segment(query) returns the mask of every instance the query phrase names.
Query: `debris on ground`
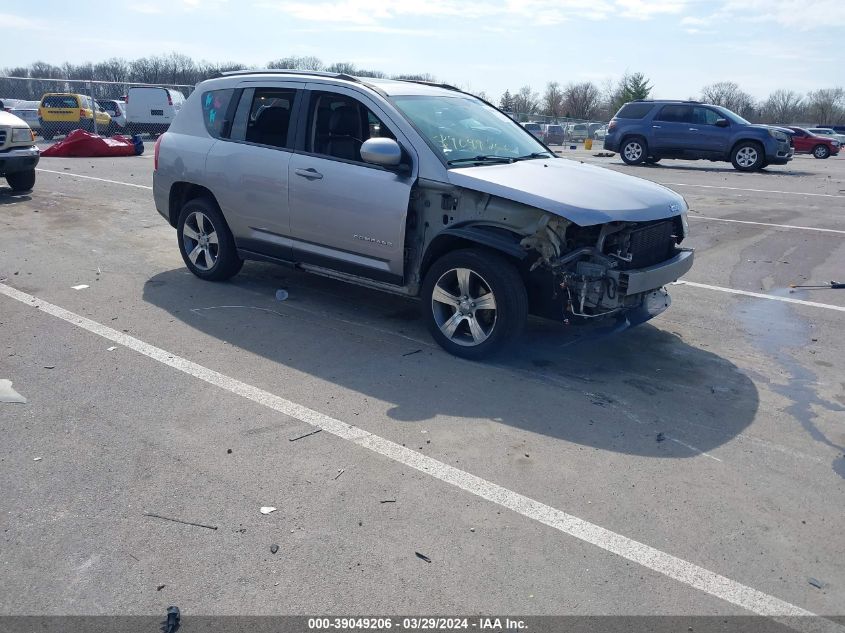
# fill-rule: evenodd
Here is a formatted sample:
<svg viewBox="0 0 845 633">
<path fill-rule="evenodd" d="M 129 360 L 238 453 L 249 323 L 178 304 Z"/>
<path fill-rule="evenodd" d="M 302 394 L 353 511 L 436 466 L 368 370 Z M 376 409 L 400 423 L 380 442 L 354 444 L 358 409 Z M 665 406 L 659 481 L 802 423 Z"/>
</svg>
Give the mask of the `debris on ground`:
<svg viewBox="0 0 845 633">
<path fill-rule="evenodd" d="M 401 356 L 405 357 L 417 354 L 422 352 L 422 349 L 418 349 L 404 354 Z"/>
<path fill-rule="evenodd" d="M 56 367 L 53 365 L 45 365 L 44 368 L 47 369 L 53 369 Z"/>
<path fill-rule="evenodd" d="M 800 285 L 792 284 L 791 283 L 789 287 L 793 289 L 797 288 L 800 289 L 845 289 L 845 282 L 830 281 L 829 283 L 823 284 Z"/>
<path fill-rule="evenodd" d="M 107 351 L 112 352 L 110 351 L 114 351 L 118 348 L 116 346 L 112 346 L 108 348 L 107 347 Z"/>
<path fill-rule="evenodd" d="M 276 554 L 278 552 L 279 548 L 280 547 L 276 544 L 273 544 L 270 546 L 270 550 L 272 554 Z"/>
<path fill-rule="evenodd" d="M 60 157 L 64 158 L 79 157 L 112 157 L 141 155 L 145 149 L 141 137 L 136 135 L 132 137 L 121 135 L 116 135 L 110 138 L 105 138 L 78 128 L 69 133 L 64 139 L 41 151 L 41 157 Z M 91 169 L 95 169 L 92 164 Z"/>
<path fill-rule="evenodd" d="M 808 577 L 808 583 L 812 586 L 818 589 L 823 589 L 825 585 L 826 584 L 814 578 L 810 577 L 809 579 Z"/>
<path fill-rule="evenodd" d="M 339 469 L 338 473 L 334 478 L 334 480 L 337 480 L 345 471 L 345 469 Z"/>
<path fill-rule="evenodd" d="M 265 506 L 260 508 L 260 510 L 261 514 L 265 515 L 269 515 L 270 513 L 274 512 L 278 509 L 277 508 L 270 506 Z"/>
<path fill-rule="evenodd" d="M 422 560 L 428 563 L 431 563 L 432 561 L 429 557 L 419 552 L 415 551 L 415 555 Z"/>
<path fill-rule="evenodd" d="M 75 290 L 79 290 L 89 288 L 89 285 L 85 284 L 81 284 L 77 285 L 70 287 Z"/>
<path fill-rule="evenodd" d="M 157 518 L 168 521 L 192 526 L 204 528 L 217 531 L 218 527 L 199 523 L 192 522 L 174 518 L 164 516 L 152 513 L 146 513 L 145 511 L 144 516 L 150 517 Z"/>
<path fill-rule="evenodd" d="M 278 289 L 275 294 L 275 297 L 277 301 L 285 301 L 289 296 L 289 294 L 287 290 L 283 289 Z"/>
<path fill-rule="evenodd" d="M 228 449 L 227 450 L 227 454 L 232 454 L 232 452 L 233 452 L 231 448 L 230 448 Z"/>
<path fill-rule="evenodd" d="M 318 429 L 293 438 L 289 438 L 289 441 L 292 442 L 300 440 L 316 434 L 322 431 L 323 430 L 318 428 Z"/>
<path fill-rule="evenodd" d="M 664 433 L 663 432 L 659 432 L 656 437 L 656 441 L 659 443 L 664 441 L 667 439 Z"/>
<path fill-rule="evenodd" d="M 167 586 L 165 584 L 161 584 L 156 587 L 156 590 L 160 592 L 161 591 Z"/>
<path fill-rule="evenodd" d="M 470 532 L 474 533 L 476 531 L 475 528 L 470 528 Z"/>
<path fill-rule="evenodd" d="M 606 158 L 613 157 L 615 154 L 612 152 L 599 152 L 592 155 L 595 157 L 599 157 Z"/>
<path fill-rule="evenodd" d="M 17 393 L 12 387 L 12 381 L 7 379 L 0 379 L 0 402 L 7 403 L 15 403 L 26 404 L 27 402 L 26 398 Z"/>
<path fill-rule="evenodd" d="M 180 611 L 178 607 L 174 606 L 170 606 L 167 610 L 167 618 L 162 627 L 162 633 L 176 633 L 180 627 Z"/>
<path fill-rule="evenodd" d="M 37 462 L 42 461 L 43 457 L 36 457 L 32 459 L 34 460 L 32 461 Z"/>
<path fill-rule="evenodd" d="M 385 500 L 381 500 L 380 503 L 383 504 L 392 503 L 396 503 L 396 499 L 387 499 Z"/>
</svg>

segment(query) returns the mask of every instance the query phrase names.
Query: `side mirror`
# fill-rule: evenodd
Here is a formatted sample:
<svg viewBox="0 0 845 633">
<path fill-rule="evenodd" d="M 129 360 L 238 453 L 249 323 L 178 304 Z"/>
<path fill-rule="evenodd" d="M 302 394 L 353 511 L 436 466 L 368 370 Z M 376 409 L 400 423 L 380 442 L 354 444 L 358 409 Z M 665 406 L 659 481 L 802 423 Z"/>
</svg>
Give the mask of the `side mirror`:
<svg viewBox="0 0 845 633">
<path fill-rule="evenodd" d="M 402 156 L 402 151 L 399 145 L 395 140 L 388 138 L 373 138 L 364 142 L 361 147 L 360 152 L 363 161 L 369 163 L 385 167 L 395 167 L 400 164 Z"/>
<path fill-rule="evenodd" d="M 714 125 L 722 128 L 729 127 L 730 124 L 728 120 L 724 118 L 720 118 L 715 121 Z"/>
</svg>

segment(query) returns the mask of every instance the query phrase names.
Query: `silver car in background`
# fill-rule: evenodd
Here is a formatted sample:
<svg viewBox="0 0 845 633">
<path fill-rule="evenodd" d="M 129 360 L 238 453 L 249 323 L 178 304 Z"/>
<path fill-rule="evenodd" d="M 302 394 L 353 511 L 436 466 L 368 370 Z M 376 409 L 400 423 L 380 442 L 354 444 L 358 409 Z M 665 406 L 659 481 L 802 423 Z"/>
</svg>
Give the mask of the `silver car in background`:
<svg viewBox="0 0 845 633">
<path fill-rule="evenodd" d="M 275 262 L 377 289 L 420 298 L 423 317 L 435 340 L 450 353 L 475 360 L 517 341 L 529 313 L 566 322 L 605 322 L 618 329 L 643 322 L 665 310 L 671 301 L 664 287 L 691 269 L 693 252 L 680 246 L 687 233 L 687 205 L 680 195 L 656 183 L 554 156 L 531 133 L 485 101 L 450 86 L 295 71 L 243 71 L 200 83 L 154 148 L 154 200 L 159 213 L 177 230 L 177 244 L 187 267 L 199 278 L 218 282 L 236 274 L 247 259 Z"/>
</svg>

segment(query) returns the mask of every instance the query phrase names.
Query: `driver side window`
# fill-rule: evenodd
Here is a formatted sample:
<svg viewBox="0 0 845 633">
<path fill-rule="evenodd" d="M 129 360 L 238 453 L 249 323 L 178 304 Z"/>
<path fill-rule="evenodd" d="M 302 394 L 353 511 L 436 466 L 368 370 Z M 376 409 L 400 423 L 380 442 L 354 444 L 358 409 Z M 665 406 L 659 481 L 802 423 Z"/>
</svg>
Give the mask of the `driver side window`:
<svg viewBox="0 0 845 633">
<path fill-rule="evenodd" d="M 693 123 L 699 125 L 714 125 L 719 118 L 722 118 L 717 112 L 708 108 L 698 107 L 693 108 Z"/>
</svg>

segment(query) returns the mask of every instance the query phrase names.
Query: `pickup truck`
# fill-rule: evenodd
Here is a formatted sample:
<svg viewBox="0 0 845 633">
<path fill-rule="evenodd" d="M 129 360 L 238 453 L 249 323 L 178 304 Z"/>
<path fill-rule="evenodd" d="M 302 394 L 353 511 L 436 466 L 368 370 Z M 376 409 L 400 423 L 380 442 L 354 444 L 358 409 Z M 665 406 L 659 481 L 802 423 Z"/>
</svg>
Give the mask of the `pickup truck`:
<svg viewBox="0 0 845 633">
<path fill-rule="evenodd" d="M 40 157 L 40 153 L 34 141 L 35 135 L 29 126 L 21 119 L 5 111 L 0 111 L 0 177 L 4 176 L 13 192 L 22 192 L 31 190 L 35 183 L 35 169 Z"/>
</svg>

